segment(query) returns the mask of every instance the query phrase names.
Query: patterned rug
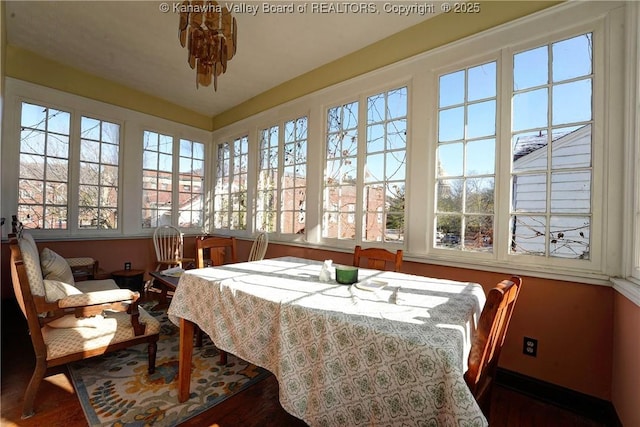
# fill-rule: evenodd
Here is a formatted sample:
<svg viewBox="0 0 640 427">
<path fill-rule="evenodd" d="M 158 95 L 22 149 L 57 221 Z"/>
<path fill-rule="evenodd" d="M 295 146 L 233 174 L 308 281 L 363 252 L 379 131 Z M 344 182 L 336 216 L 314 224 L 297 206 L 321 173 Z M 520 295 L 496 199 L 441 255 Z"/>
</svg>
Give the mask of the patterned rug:
<svg viewBox="0 0 640 427">
<path fill-rule="evenodd" d="M 144 308 L 162 322 L 158 348 L 155 374 L 147 374 L 147 344 L 140 345 L 99 357 L 72 364 L 69 368 L 72 380 L 88 422 L 90 426 L 174 426 L 207 410 L 231 396 L 268 376 L 269 372 L 229 354 L 226 366 L 219 365 L 219 352 L 205 334 L 204 345 L 199 349 L 194 347 L 191 382 L 190 399 L 183 403 L 178 402 L 177 393 L 179 330 L 168 318 L 165 311 L 152 311 L 153 304 Z"/>
</svg>

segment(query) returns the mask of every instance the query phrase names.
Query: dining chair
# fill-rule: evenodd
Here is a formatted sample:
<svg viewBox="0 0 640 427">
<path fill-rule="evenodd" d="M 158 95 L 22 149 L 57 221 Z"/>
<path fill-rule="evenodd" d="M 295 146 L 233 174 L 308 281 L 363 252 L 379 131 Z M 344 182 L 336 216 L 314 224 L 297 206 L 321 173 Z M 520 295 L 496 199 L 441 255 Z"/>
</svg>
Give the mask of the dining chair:
<svg viewBox="0 0 640 427">
<path fill-rule="evenodd" d="M 202 268 L 206 267 L 206 260 L 210 261 L 210 265 L 215 266 L 231 263 L 238 263 L 235 237 L 225 237 L 211 236 L 209 237 L 200 237 L 196 239 L 196 261 L 195 259 L 196 268 Z M 205 257 L 205 250 L 208 250 L 208 257 Z"/>
<path fill-rule="evenodd" d="M 472 345 L 468 360 L 468 368 L 464 375 L 464 379 L 470 389 L 482 411 L 488 419 L 490 414 L 491 391 L 496 372 L 499 357 L 505 338 L 514 307 L 519 294 L 522 281 L 520 277 L 515 276 L 508 280 L 504 280 L 489 291 L 485 304 L 481 313 L 477 329 L 472 341 Z"/>
<path fill-rule="evenodd" d="M 255 261 L 262 260 L 266 254 L 267 249 L 268 245 L 268 234 L 265 232 L 261 232 L 254 241 L 249 254 L 248 261 Z"/>
<path fill-rule="evenodd" d="M 205 251 L 208 251 L 208 260 L 211 262 L 210 266 L 217 266 L 232 263 L 237 263 L 236 238 L 232 237 L 205 236 L 196 239 L 196 268 L 203 268 L 207 266 L 205 263 Z M 196 347 L 202 347 L 202 331 L 198 326 L 195 331 L 196 335 Z M 227 353 L 220 349 L 220 363 L 225 366 L 227 362 Z"/>
<path fill-rule="evenodd" d="M 164 225 L 156 228 L 154 232 L 153 239 L 157 262 L 156 271 L 166 268 L 175 267 L 183 267 L 183 263 L 189 262 L 193 262 L 194 258 L 183 258 L 183 233 L 176 227 L 169 225 Z"/>
<path fill-rule="evenodd" d="M 366 259 L 366 267 L 379 270 L 387 270 L 387 262 L 394 266 L 392 271 L 399 272 L 401 268 L 403 259 L 403 250 L 398 250 L 394 253 L 381 248 L 368 248 L 364 249 L 359 245 L 355 247 L 354 254 L 353 265 L 357 267 L 361 267 L 363 262 L 362 258 Z"/>
</svg>

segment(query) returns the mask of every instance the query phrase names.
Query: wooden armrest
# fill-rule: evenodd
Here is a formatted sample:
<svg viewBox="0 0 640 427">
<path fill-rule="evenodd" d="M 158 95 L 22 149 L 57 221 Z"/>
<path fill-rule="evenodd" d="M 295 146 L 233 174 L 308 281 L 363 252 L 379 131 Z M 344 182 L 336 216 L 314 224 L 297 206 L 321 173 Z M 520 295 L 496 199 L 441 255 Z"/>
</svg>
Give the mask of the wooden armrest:
<svg viewBox="0 0 640 427">
<path fill-rule="evenodd" d="M 113 303 L 137 301 L 140 296 L 138 292 L 134 292 L 128 289 L 114 289 L 112 290 L 108 290 L 91 292 L 80 294 L 69 295 L 57 301 L 58 308 L 63 309 L 87 307 Z"/>
</svg>

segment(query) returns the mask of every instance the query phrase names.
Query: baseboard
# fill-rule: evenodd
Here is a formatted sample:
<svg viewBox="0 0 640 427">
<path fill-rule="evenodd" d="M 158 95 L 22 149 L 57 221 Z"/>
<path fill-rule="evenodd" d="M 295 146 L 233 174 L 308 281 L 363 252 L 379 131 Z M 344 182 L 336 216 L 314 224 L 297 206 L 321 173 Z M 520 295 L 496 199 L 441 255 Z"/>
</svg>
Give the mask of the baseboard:
<svg viewBox="0 0 640 427">
<path fill-rule="evenodd" d="M 623 427 L 619 419 L 612 403 L 608 401 L 601 399 L 566 388 L 505 369 L 499 367 L 496 376 L 496 383 L 500 385 L 539 400 L 579 414 L 610 427 Z"/>
</svg>

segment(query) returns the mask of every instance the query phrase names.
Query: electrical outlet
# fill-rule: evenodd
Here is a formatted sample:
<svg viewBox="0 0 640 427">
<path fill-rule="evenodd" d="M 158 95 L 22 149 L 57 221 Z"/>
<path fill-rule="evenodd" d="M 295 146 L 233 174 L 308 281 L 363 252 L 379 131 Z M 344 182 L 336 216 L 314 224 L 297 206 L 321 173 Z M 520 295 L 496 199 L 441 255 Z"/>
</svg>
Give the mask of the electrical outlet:
<svg viewBox="0 0 640 427">
<path fill-rule="evenodd" d="M 524 337 L 523 346 L 523 354 L 534 357 L 538 356 L 537 355 L 537 351 L 538 343 L 537 339 L 526 337 Z"/>
</svg>

